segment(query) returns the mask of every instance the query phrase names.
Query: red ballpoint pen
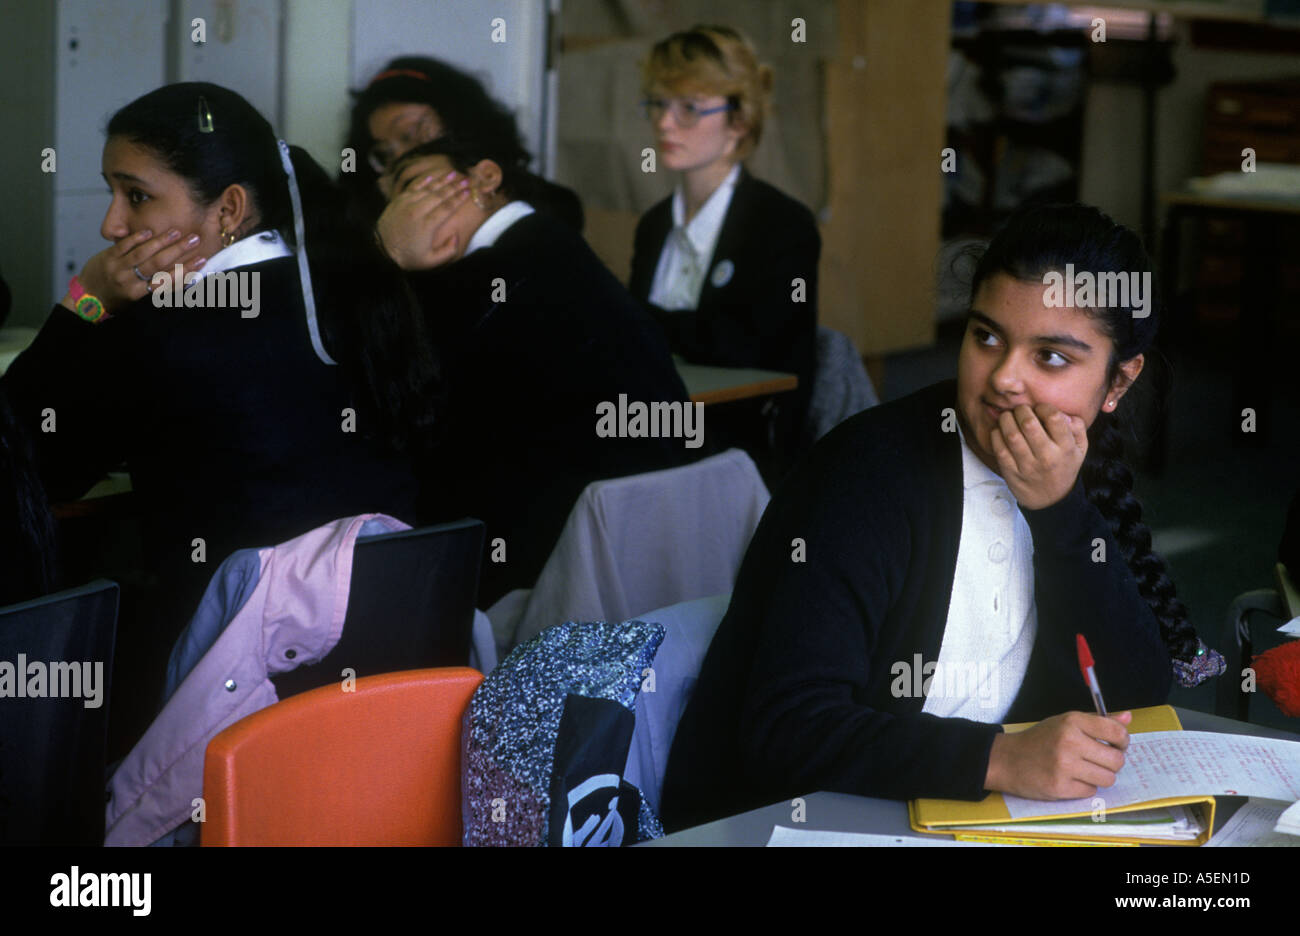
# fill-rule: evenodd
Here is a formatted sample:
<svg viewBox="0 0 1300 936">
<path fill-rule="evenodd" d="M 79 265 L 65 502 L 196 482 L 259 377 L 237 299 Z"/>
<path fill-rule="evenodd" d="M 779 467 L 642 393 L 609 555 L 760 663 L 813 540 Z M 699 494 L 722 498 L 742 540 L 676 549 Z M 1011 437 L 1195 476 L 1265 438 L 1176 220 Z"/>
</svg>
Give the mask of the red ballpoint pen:
<svg viewBox="0 0 1300 936">
<path fill-rule="evenodd" d="M 1098 714 L 1104 717 L 1108 714 L 1104 704 L 1098 682 L 1094 670 L 1094 660 L 1085 637 L 1081 633 L 1076 635 L 1078 659 L 1082 675 L 1091 692 L 1096 709 Z"/>
</svg>

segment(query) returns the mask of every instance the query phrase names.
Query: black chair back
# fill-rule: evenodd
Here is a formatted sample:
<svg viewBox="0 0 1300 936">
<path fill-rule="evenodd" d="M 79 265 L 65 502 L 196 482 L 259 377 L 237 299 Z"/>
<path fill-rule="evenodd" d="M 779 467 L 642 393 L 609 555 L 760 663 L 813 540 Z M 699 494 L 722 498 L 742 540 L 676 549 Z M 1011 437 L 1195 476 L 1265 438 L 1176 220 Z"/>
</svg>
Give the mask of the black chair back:
<svg viewBox="0 0 1300 936">
<path fill-rule="evenodd" d="M 118 584 L 104 580 L 0 609 L 0 844 L 77 844 L 102 846 L 104 834 L 107 724 L 119 599 Z"/>
<path fill-rule="evenodd" d="M 468 665 L 472 629 L 485 529 L 483 522 L 471 519 L 421 529 L 385 534 L 356 542 L 348 607 L 339 643 L 318 663 L 271 676 L 280 698 L 341 681 L 344 668 L 352 669 L 357 677 L 422 668 Z"/>
</svg>

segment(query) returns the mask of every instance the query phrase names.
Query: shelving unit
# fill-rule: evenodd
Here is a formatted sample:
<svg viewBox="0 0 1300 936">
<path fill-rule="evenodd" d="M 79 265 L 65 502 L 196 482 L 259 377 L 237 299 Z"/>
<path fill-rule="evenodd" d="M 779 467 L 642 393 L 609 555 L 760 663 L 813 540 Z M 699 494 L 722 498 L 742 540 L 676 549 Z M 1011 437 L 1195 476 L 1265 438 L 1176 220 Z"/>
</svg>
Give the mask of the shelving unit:
<svg viewBox="0 0 1300 936">
<path fill-rule="evenodd" d="M 991 119 L 964 128 L 948 127 L 948 145 L 956 151 L 959 162 L 973 163 L 978 177 L 983 180 L 982 197 L 974 206 L 956 196 L 946 199 L 943 228 L 944 237 L 989 237 L 999 222 L 1024 199 L 1008 203 L 1007 179 L 1017 174 L 1017 162 L 1059 160 L 1057 166 L 1068 166 L 1068 175 L 1022 195 L 1026 198 L 1070 201 L 1078 198 L 1084 110 L 1088 77 L 1086 37 L 1077 31 L 1037 32 L 991 30 L 955 37 L 951 46 L 981 72 L 980 86 L 991 106 Z M 1038 75 L 1043 87 L 1060 78 L 1067 92 L 1060 100 L 1069 100 L 1069 85 L 1076 75 L 1080 91 L 1065 111 L 1034 119 L 1010 104 L 1007 83 L 1016 76 Z"/>
</svg>

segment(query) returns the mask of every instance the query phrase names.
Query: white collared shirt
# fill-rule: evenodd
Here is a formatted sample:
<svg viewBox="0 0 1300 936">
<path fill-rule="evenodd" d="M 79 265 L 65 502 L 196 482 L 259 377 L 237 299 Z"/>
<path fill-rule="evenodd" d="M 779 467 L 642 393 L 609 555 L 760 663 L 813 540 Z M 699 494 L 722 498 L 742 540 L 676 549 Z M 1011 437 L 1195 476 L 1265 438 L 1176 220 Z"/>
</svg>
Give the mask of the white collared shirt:
<svg viewBox="0 0 1300 936">
<path fill-rule="evenodd" d="M 296 256 L 278 232 L 272 230 L 249 235 L 221 249 L 209 259 L 201 270 L 186 273 L 184 291 L 188 294 L 202 288 L 201 284 L 204 278 L 209 275 L 282 257 Z"/>
<path fill-rule="evenodd" d="M 963 469 L 963 507 L 961 533 L 949 609 L 936 667 L 922 711 L 942 717 L 960 717 L 988 723 L 1003 721 L 1024 680 L 1037 629 L 1031 531 L 1005 481 L 976 457 L 959 429 Z"/>
<path fill-rule="evenodd" d="M 213 273 L 250 265 L 281 257 L 291 257 L 296 255 L 276 231 L 263 231 L 243 238 L 222 249 L 210 258 L 201 270 L 197 271 L 200 277 Z"/>
<path fill-rule="evenodd" d="M 741 168 L 738 162 L 689 222 L 685 223 L 685 195 L 680 183 L 675 190 L 672 202 L 673 224 L 660 255 L 649 297 L 651 303 L 665 310 L 697 309 L 704 281 L 731 201 Z"/>
<path fill-rule="evenodd" d="M 465 251 L 466 256 L 480 248 L 492 246 L 503 233 L 518 220 L 533 213 L 534 209 L 529 203 L 516 200 L 508 203 L 500 208 L 487 218 L 473 234 Z"/>
</svg>

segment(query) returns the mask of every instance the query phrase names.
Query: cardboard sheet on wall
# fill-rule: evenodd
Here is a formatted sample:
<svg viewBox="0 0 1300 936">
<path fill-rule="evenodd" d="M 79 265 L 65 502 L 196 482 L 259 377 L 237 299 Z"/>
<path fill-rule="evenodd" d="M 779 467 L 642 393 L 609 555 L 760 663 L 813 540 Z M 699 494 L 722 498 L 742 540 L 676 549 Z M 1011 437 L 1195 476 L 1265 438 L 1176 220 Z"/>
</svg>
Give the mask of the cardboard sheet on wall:
<svg viewBox="0 0 1300 936">
<path fill-rule="evenodd" d="M 640 111 L 641 89 L 640 64 L 656 40 L 699 23 L 724 23 L 747 35 L 774 72 L 772 104 L 760 146 L 747 165 L 756 174 L 819 212 L 827 199 L 827 159 L 823 65 L 835 52 L 835 6 L 832 1 L 755 3 L 742 0 L 565 0 L 561 15 L 562 53 L 558 56 L 557 179 L 577 189 L 588 209 L 641 213 L 670 192 L 673 184 L 672 173 L 643 171 L 643 149 L 654 145 L 654 134 Z M 803 20 L 799 41 L 794 41 L 796 19 Z"/>
</svg>

